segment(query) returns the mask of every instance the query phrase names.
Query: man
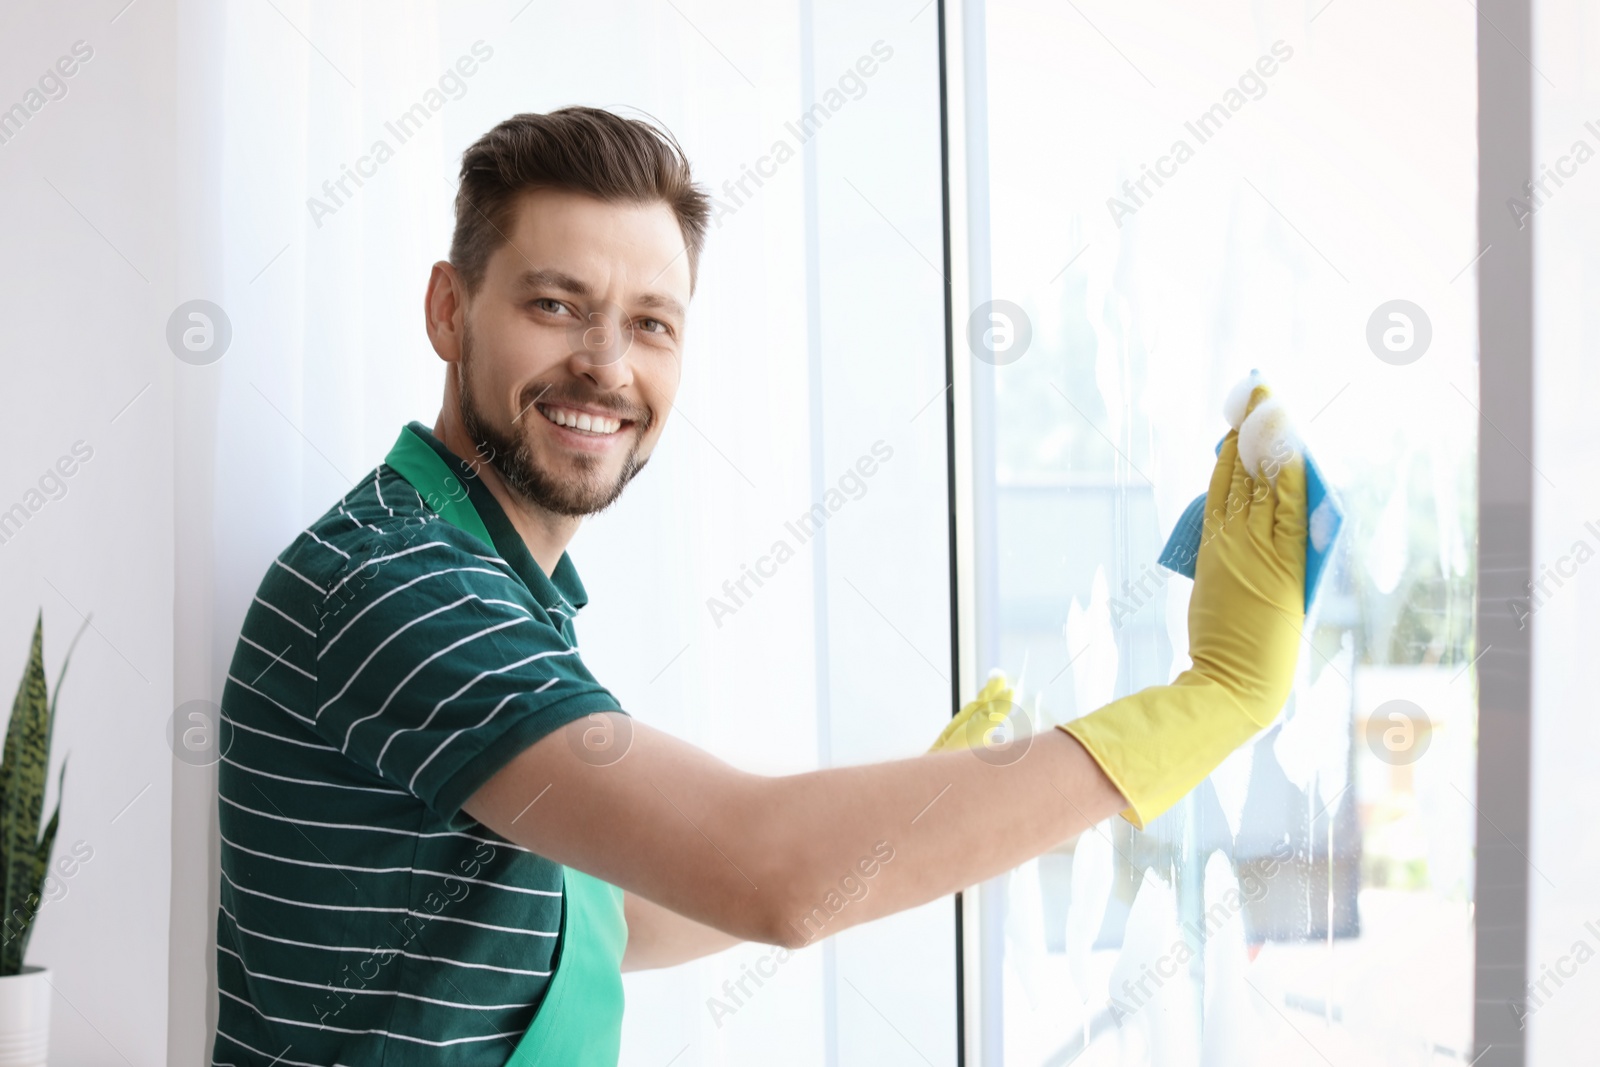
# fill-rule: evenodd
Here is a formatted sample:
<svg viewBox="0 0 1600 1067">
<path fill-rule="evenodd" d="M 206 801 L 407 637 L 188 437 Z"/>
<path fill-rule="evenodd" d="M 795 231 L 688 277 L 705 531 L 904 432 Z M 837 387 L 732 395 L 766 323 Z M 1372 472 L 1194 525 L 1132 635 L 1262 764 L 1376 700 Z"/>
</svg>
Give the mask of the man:
<svg viewBox="0 0 1600 1067">
<path fill-rule="evenodd" d="M 244 624 L 223 697 L 217 1064 L 616 1064 L 625 969 L 670 966 L 750 939 L 794 949 L 818 937 L 949 894 L 1017 865 L 1119 811 L 1142 826 L 1278 712 L 1292 677 L 1299 631 L 1304 523 L 1303 468 L 1245 472 L 1231 434 L 1216 464 L 1190 617 L 1192 670 L 1032 740 L 1023 759 L 982 758 L 1010 695 L 997 681 L 951 723 L 929 755 L 775 778 L 747 774 L 630 718 L 581 661 L 572 622 L 588 598 L 565 549 L 584 517 L 608 506 L 646 463 L 665 428 L 677 386 L 708 209 L 677 144 L 648 125 L 591 108 L 506 120 L 465 152 L 450 259 L 434 265 L 424 301 L 427 334 L 449 373 L 435 426 L 409 425 L 382 463 L 291 544 L 266 573 Z M 822 907 L 844 877 L 871 877 L 874 891 L 836 914 Z M 943 795 L 936 818 L 910 819 Z"/>
</svg>

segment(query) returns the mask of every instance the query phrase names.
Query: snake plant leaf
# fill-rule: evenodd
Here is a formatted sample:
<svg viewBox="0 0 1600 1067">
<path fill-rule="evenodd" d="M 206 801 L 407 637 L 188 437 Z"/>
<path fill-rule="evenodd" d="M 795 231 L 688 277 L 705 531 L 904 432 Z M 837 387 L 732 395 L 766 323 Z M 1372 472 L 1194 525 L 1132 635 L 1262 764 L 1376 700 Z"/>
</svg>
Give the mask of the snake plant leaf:
<svg viewBox="0 0 1600 1067">
<path fill-rule="evenodd" d="M 0 875 L 3 879 L 3 941 L 0 945 L 0 976 L 17 974 L 22 966 L 22 948 L 38 908 L 43 877 L 39 862 L 39 832 L 47 777 L 51 711 L 43 662 L 41 612 L 35 627 L 29 659 L 14 702 L 0 762 Z"/>
<path fill-rule="evenodd" d="M 56 715 L 56 710 L 72 655 L 78 642 L 92 623 L 93 614 L 92 610 L 85 617 L 82 624 L 70 643 L 59 670 L 55 687 L 50 696 L 48 715 L 49 725 L 47 733 L 46 754 L 53 743 L 53 731 Z"/>
<path fill-rule="evenodd" d="M 64 758 L 58 774 L 58 786 L 56 803 L 37 847 L 33 872 L 35 900 L 29 913 L 29 920 L 11 940 L 15 942 L 15 962 L 19 972 L 25 958 L 27 946 L 35 925 L 32 920 L 42 906 L 45 882 L 48 878 L 50 859 L 59 824 L 61 800 L 64 790 L 64 778 L 67 760 Z"/>
</svg>

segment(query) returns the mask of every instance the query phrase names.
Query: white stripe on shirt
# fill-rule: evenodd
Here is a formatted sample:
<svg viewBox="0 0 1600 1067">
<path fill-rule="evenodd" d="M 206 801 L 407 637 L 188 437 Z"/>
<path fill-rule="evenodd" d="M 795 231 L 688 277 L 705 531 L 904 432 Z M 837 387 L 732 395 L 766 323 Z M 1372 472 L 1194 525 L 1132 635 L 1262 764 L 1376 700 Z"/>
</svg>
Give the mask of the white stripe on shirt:
<svg viewBox="0 0 1600 1067">
<path fill-rule="evenodd" d="M 226 906 L 219 903 L 219 909 L 229 920 L 238 932 L 265 940 L 300 947 L 343 953 L 391 953 L 405 958 L 442 963 L 469 969 L 484 970 L 533 977 L 549 977 L 552 972 L 508 967 L 457 960 L 447 957 L 411 953 L 391 947 L 371 948 L 352 946 L 325 945 L 285 938 L 260 932 L 242 925 Z"/>
<path fill-rule="evenodd" d="M 338 749 L 330 745 L 295 739 L 283 736 L 238 722 L 224 713 L 220 716 L 222 721 L 237 729 L 241 729 L 267 737 L 281 742 L 328 752 L 337 753 Z"/>
<path fill-rule="evenodd" d="M 309 725 L 314 725 L 314 720 L 304 716 L 231 674 L 231 672 L 225 676 L 227 680 L 233 682 L 242 688 L 268 701 L 294 718 Z"/>
<path fill-rule="evenodd" d="M 474 573 L 484 573 L 512 580 L 516 580 L 494 568 L 466 567 L 456 567 L 443 569 L 427 573 L 404 583 L 384 593 L 365 606 L 344 625 L 333 637 L 328 640 L 317 654 L 319 660 L 350 627 L 369 611 L 388 598 L 426 579 L 446 574 L 467 572 Z"/>
<path fill-rule="evenodd" d="M 327 911 L 350 912 L 368 912 L 414 914 L 413 909 L 374 906 L 340 905 L 321 904 L 277 896 L 242 886 L 232 880 L 224 868 L 221 872 L 222 877 L 233 890 L 288 905 Z"/>
<path fill-rule="evenodd" d="M 433 548 L 454 548 L 448 541 L 428 541 L 418 545 L 413 545 L 396 552 L 364 560 L 336 583 L 326 593 L 330 597 L 338 591 L 345 583 L 361 573 L 368 567 L 379 565 L 390 560 Z"/>
<path fill-rule="evenodd" d="M 457 837 L 532 854 L 526 847 L 510 841 L 487 838 L 461 831 L 445 831 L 423 832 L 371 825 L 324 822 L 312 820 L 297 819 L 280 814 L 270 813 L 244 805 L 219 793 L 218 799 L 245 812 L 266 818 L 291 824 L 336 829 L 362 830 L 428 839 L 444 837 Z"/>
<path fill-rule="evenodd" d="M 420 917 L 428 917 L 438 921 L 451 922 L 505 933 L 550 938 L 555 938 L 559 936 L 558 932 L 537 931 L 497 925 L 438 914 L 433 914 L 412 910 L 410 914 Z"/>
<path fill-rule="evenodd" d="M 384 468 L 384 464 L 380 463 L 376 469 L 373 483 L 377 501 L 379 505 L 385 507 L 390 517 L 394 517 L 394 512 L 393 508 L 387 505 L 381 492 L 381 479 Z"/>
<path fill-rule="evenodd" d="M 372 792 L 411 798 L 413 794 L 401 789 L 357 785 L 292 777 L 263 771 L 240 763 L 223 754 L 222 761 L 251 774 L 291 783 Z M 337 752 L 332 747 L 328 746 L 326 751 Z"/>
<path fill-rule="evenodd" d="M 301 573 L 297 570 L 282 562 L 282 559 L 274 559 L 274 565 L 284 570 L 305 583 L 315 590 L 320 593 L 324 592 L 323 587 Z"/>
<path fill-rule="evenodd" d="M 558 898 L 563 894 L 558 890 L 546 890 L 509 885 L 495 881 L 468 877 L 457 873 L 431 870 L 409 866 L 372 868 L 363 866 L 322 863 L 278 855 L 249 848 L 231 840 L 225 835 L 219 834 L 221 841 L 236 850 L 263 858 L 298 866 L 373 874 L 384 873 L 405 873 L 450 879 L 526 895 Z"/>
<path fill-rule="evenodd" d="M 284 650 L 274 654 L 266 647 L 252 640 L 241 632 L 241 640 L 267 654 L 272 657 L 275 665 L 279 662 L 314 682 L 317 680 L 316 675 L 306 671 L 283 658 L 285 654 L 293 645 L 288 645 Z"/>
<path fill-rule="evenodd" d="M 258 594 L 253 597 L 255 602 L 260 604 L 277 614 L 308 635 L 315 637 L 315 632 L 293 618 L 277 607 L 262 599 Z"/>
<path fill-rule="evenodd" d="M 395 996 L 451 1008 L 486 1011 L 526 1009 L 532 1005 L 522 1003 L 500 1004 L 482 1004 L 455 1002 L 389 989 L 374 989 L 345 986 L 333 987 L 329 984 L 303 981 L 251 970 L 240 955 L 227 947 L 219 945 L 219 950 L 225 952 L 239 960 L 241 968 L 249 977 L 315 989 L 324 992 Z"/>
<path fill-rule="evenodd" d="M 321 538 L 312 529 L 308 528 L 302 531 L 316 543 L 340 555 L 347 560 L 351 558 L 348 553 Z"/>
<path fill-rule="evenodd" d="M 248 1007 L 266 1021 L 287 1025 L 357 1035 L 375 1035 L 435 1047 L 444 1047 L 469 1043 L 520 1038 L 519 1034 L 493 1034 L 481 1037 L 460 1038 L 443 1041 L 433 1041 L 376 1028 L 358 1029 L 343 1028 L 320 1022 L 306 1022 L 293 1019 L 269 1016 L 247 1000 L 219 987 L 219 993 Z"/>
</svg>

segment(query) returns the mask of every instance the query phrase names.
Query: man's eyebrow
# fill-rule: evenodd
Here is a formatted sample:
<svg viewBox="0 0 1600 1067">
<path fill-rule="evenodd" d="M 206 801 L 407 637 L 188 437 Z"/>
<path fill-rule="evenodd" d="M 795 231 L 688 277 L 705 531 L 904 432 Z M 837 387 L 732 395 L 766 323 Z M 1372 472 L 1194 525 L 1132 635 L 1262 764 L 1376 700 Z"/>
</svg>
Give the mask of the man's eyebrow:
<svg viewBox="0 0 1600 1067">
<path fill-rule="evenodd" d="M 530 268 L 520 274 L 517 280 L 518 287 L 522 289 L 543 288 L 554 288 L 570 292 L 582 296 L 590 296 L 590 289 L 582 280 L 556 268 Z"/>
<path fill-rule="evenodd" d="M 635 301 L 642 306 L 659 309 L 670 313 L 681 319 L 686 318 L 686 311 L 681 302 L 674 298 L 661 294 L 647 292 L 638 296 Z"/>
<path fill-rule="evenodd" d="M 580 279 L 557 268 L 532 268 L 522 272 L 517 278 L 518 289 L 552 288 L 586 297 L 591 295 L 591 288 Z M 646 292 L 634 298 L 638 305 L 668 312 L 683 320 L 686 316 L 686 310 L 680 301 L 668 295 L 652 292 Z"/>
</svg>

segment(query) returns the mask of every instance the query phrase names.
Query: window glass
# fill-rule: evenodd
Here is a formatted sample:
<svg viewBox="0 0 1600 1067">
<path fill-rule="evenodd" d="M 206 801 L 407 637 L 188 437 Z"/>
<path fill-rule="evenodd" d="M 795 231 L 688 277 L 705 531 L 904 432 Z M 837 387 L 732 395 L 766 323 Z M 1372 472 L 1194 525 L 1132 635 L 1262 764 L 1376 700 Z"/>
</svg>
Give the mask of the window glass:
<svg viewBox="0 0 1600 1067">
<path fill-rule="evenodd" d="M 1345 509 L 1345 528 L 1304 636 L 1295 688 L 1278 721 L 1143 833 L 1116 818 L 982 888 L 982 1063 L 1135 1065 L 1426 1062 L 1466 1051 L 1471 1038 L 1475 676 L 1475 95 L 1473 15 L 1348 1 L 1313 9 L 1198 8 L 1180 3 L 1055 5 L 988 0 L 984 130 L 968 149 L 989 193 L 972 207 L 976 300 L 1009 301 L 1013 349 L 974 363 L 980 668 L 1005 667 L 1034 716 L 1058 724 L 1185 668 L 1189 583 L 1154 562 L 1179 513 L 1207 484 L 1227 389 L 1256 367 L 1288 405 Z"/>
</svg>

